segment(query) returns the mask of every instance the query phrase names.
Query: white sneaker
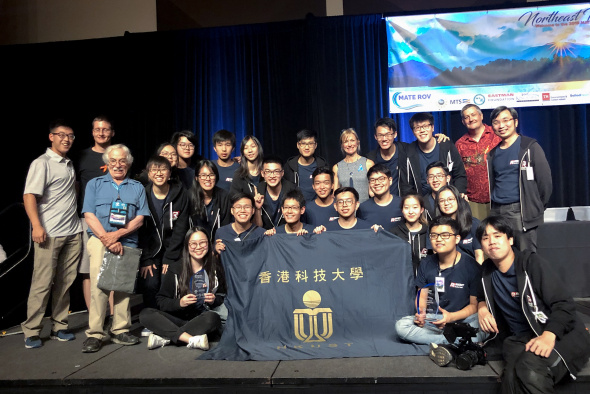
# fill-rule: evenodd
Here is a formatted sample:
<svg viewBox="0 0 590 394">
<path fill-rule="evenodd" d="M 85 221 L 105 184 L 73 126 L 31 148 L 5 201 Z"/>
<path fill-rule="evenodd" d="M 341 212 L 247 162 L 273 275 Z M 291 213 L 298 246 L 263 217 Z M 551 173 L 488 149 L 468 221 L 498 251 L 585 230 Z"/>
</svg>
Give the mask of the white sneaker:
<svg viewBox="0 0 590 394">
<path fill-rule="evenodd" d="M 150 350 L 162 347 L 167 345 L 170 344 L 170 340 L 166 339 L 163 338 L 153 333 L 149 335 L 147 346 L 149 350 Z"/>
<path fill-rule="evenodd" d="M 187 348 L 196 349 L 208 350 L 209 346 L 207 334 L 203 334 L 203 335 L 194 336 L 189 339 L 189 343 L 187 344 Z"/>
<path fill-rule="evenodd" d="M 149 328 L 144 328 L 141 332 L 141 336 L 144 337 L 148 337 L 154 332 L 148 329 Z"/>
</svg>

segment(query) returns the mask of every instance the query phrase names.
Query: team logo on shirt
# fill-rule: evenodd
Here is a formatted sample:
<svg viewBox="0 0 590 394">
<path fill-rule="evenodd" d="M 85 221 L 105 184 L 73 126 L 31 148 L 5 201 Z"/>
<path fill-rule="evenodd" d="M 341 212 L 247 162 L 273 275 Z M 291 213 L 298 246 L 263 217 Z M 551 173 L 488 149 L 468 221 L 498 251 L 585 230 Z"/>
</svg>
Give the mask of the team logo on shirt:
<svg viewBox="0 0 590 394">
<path fill-rule="evenodd" d="M 394 217 L 393 219 L 392 217 L 390 221 L 392 222 L 396 222 L 401 221 L 401 217 Z"/>
<path fill-rule="evenodd" d="M 173 211 L 172 214 L 172 220 L 177 220 L 179 216 L 180 212 L 181 211 Z"/>
<path fill-rule="evenodd" d="M 428 250 L 427 248 L 423 248 L 420 253 L 421 258 L 423 258 L 427 256 L 428 254 Z"/>
<path fill-rule="evenodd" d="M 471 244 L 473 240 L 473 238 L 467 238 L 465 239 L 464 239 L 462 243 L 465 244 Z"/>
<path fill-rule="evenodd" d="M 509 164 L 510 165 L 518 165 L 519 161 L 520 160 L 511 160 Z"/>
<path fill-rule="evenodd" d="M 331 217 L 330 216 L 329 221 L 334 221 L 339 219 L 339 217 Z"/>
<path fill-rule="evenodd" d="M 229 177 L 225 179 L 226 182 L 230 182 L 230 184 L 233 180 L 233 178 Z"/>
<path fill-rule="evenodd" d="M 294 331 L 296 338 L 303 342 L 324 342 L 333 335 L 332 308 L 317 308 L 321 302 L 321 296 L 317 291 L 309 290 L 303 296 L 303 304 L 308 308 L 304 309 L 296 309 L 293 311 L 294 319 Z"/>
<path fill-rule="evenodd" d="M 527 295 L 526 297 L 527 303 L 530 308 L 534 308 L 534 306 L 531 298 L 530 295 Z"/>
<path fill-rule="evenodd" d="M 526 168 L 527 167 L 527 163 L 524 159 L 521 164 L 522 169 L 523 168 Z"/>
<path fill-rule="evenodd" d="M 450 285 L 451 288 L 455 288 L 460 289 L 464 288 L 464 284 L 461 283 L 451 282 Z"/>
<path fill-rule="evenodd" d="M 511 297 L 514 298 L 518 298 L 519 296 L 519 292 L 511 292 Z"/>
</svg>

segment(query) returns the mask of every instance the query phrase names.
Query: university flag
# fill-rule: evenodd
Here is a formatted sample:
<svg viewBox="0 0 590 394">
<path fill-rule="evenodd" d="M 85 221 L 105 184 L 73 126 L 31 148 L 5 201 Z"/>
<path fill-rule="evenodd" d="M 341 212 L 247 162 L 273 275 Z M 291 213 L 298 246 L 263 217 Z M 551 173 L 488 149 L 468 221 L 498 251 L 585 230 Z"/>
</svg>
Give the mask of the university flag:
<svg viewBox="0 0 590 394">
<path fill-rule="evenodd" d="M 247 360 L 280 360 L 324 358 L 417 355 L 427 354 L 427 347 L 402 343 L 396 335 L 394 325 L 401 317 L 414 314 L 414 284 L 410 244 L 385 231 L 358 230 L 326 232 L 318 235 L 297 236 L 290 234 L 276 235 L 243 242 L 233 241 L 226 242 L 226 249 L 222 254 L 222 262 L 225 268 L 228 291 L 225 301 L 229 314 L 225 329 L 218 346 L 202 355 L 200 359 Z"/>
</svg>

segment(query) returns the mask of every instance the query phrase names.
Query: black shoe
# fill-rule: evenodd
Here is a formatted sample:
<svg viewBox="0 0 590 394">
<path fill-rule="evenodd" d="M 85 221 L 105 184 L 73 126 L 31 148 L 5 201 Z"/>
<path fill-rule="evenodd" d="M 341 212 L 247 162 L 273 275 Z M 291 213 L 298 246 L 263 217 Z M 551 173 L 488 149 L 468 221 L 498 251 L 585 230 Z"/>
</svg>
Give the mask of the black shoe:
<svg viewBox="0 0 590 394">
<path fill-rule="evenodd" d="M 127 332 L 121 333 L 116 335 L 111 332 L 109 334 L 111 338 L 111 341 L 117 344 L 125 345 L 127 346 L 134 345 L 139 343 L 139 338 L 136 337 L 132 335 Z"/>
<path fill-rule="evenodd" d="M 92 337 L 89 337 L 84 341 L 82 349 L 83 354 L 84 353 L 93 353 L 99 351 L 102 345 L 102 341 L 100 339 Z"/>
<path fill-rule="evenodd" d="M 113 321 L 113 315 L 106 315 L 105 318 L 104 322 L 103 327 L 104 332 L 108 332 L 111 329 Z"/>
<path fill-rule="evenodd" d="M 450 346 L 444 345 L 438 345 L 434 343 L 430 344 L 429 356 L 432 361 L 437 365 L 441 367 L 447 366 L 452 361 L 455 359 L 455 353 Z"/>
</svg>

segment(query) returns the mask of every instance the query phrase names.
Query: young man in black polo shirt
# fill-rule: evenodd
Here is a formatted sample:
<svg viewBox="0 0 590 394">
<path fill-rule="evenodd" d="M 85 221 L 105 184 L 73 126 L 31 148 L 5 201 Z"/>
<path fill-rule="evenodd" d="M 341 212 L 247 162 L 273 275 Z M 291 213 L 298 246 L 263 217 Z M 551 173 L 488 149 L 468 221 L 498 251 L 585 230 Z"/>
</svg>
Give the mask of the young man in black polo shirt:
<svg viewBox="0 0 590 394">
<path fill-rule="evenodd" d="M 521 251 L 513 247 L 515 233 L 508 218 L 498 216 L 490 216 L 482 221 L 476 232 L 484 253 L 490 257 L 483 264 L 483 279 L 478 294 L 478 317 L 481 330 L 493 335 L 486 343 L 501 345 L 505 364 L 502 379 L 502 392 L 554 393 L 554 385 L 568 374 L 574 377 L 586 363 L 590 354 L 590 335 L 576 314 L 576 308 L 567 286 L 552 269 L 551 264 L 530 250 Z"/>
<path fill-rule="evenodd" d="M 367 175 L 370 190 L 374 196 L 361 204 L 357 213 L 358 217 L 371 223 L 379 225 L 388 230 L 400 223 L 402 218 L 401 203 L 401 199 L 397 196 L 391 194 L 390 187 L 393 181 L 390 169 L 385 164 L 377 164 L 368 170 Z"/>
<path fill-rule="evenodd" d="M 223 129 L 214 133 L 213 138 L 214 151 L 215 151 L 218 157 L 214 162 L 219 172 L 219 178 L 217 186 L 229 192 L 233 178 L 233 174 L 239 168 L 239 163 L 231 157 L 233 152 L 234 152 L 236 144 L 236 139 L 234 133 Z"/>
<path fill-rule="evenodd" d="M 313 184 L 312 186 L 317 196 L 312 200 L 308 200 L 306 204 L 306 210 L 304 220 L 305 222 L 314 226 L 324 225 L 339 218 L 337 211 L 334 208 L 334 197 L 333 193 L 334 175 L 331 168 L 327 167 L 318 167 L 313 174 Z"/>
</svg>

